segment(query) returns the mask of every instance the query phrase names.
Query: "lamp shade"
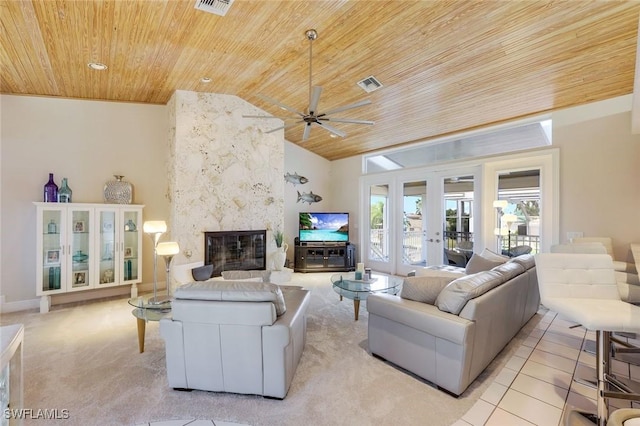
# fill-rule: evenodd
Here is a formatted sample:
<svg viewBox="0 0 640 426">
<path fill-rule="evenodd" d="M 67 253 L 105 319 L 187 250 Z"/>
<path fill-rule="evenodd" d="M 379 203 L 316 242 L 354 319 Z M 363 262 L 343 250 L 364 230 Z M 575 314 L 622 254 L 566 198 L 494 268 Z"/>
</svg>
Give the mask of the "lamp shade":
<svg viewBox="0 0 640 426">
<path fill-rule="evenodd" d="M 179 253 L 179 246 L 177 242 L 160 242 L 162 243 L 158 243 L 156 250 L 158 255 L 161 256 L 175 255 Z"/>
<path fill-rule="evenodd" d="M 495 200 L 493 203 L 493 207 L 496 208 L 502 208 L 502 209 L 506 208 L 508 204 L 507 200 Z"/>
<path fill-rule="evenodd" d="M 145 221 L 143 225 L 143 229 L 144 233 L 154 234 L 157 233 L 162 233 L 166 232 L 167 228 L 166 222 L 164 221 Z"/>
</svg>

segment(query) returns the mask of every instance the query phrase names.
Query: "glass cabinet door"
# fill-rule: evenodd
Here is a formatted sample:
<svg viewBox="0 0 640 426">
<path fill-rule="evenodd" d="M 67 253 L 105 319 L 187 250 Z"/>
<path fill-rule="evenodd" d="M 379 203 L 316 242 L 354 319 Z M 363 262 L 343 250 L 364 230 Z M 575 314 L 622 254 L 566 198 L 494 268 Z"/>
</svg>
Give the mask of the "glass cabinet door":
<svg viewBox="0 0 640 426">
<path fill-rule="evenodd" d="M 98 256 L 100 256 L 97 281 L 99 285 L 107 285 L 116 283 L 117 275 L 117 266 L 120 264 L 116 262 L 116 255 L 117 241 L 116 237 L 117 221 L 117 209 L 111 209 L 109 210 L 99 210 L 97 214 L 98 225 L 99 229 L 98 234 Z"/>
<path fill-rule="evenodd" d="M 83 289 L 92 286 L 93 280 L 91 267 L 93 251 L 91 244 L 92 240 L 92 229 L 93 211 L 90 209 L 69 209 L 69 234 L 68 250 L 70 261 L 69 275 L 67 279 L 69 283 L 68 290 Z"/>
<path fill-rule="evenodd" d="M 121 264 L 121 281 L 124 283 L 138 280 L 140 275 L 141 263 L 139 260 L 142 247 L 141 248 L 142 222 L 141 224 L 142 215 L 140 209 L 122 209 L 120 228 L 122 234 L 120 251 L 122 255 Z"/>
<path fill-rule="evenodd" d="M 64 281 L 62 275 L 62 260 L 64 257 L 64 245 L 63 234 L 65 226 L 63 218 L 64 218 L 62 209 L 42 209 L 41 222 L 38 227 L 42 235 L 41 269 L 40 286 L 41 292 L 48 292 L 62 289 Z"/>
</svg>

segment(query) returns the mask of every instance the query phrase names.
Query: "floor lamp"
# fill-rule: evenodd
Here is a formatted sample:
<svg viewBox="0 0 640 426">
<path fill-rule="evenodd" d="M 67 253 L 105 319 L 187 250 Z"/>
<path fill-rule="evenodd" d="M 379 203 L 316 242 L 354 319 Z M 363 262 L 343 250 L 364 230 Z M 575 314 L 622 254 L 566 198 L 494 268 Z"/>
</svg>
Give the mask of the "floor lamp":
<svg viewBox="0 0 640 426">
<path fill-rule="evenodd" d="M 504 214 L 502 218 L 502 220 L 506 223 L 508 231 L 508 248 L 507 252 L 509 257 L 511 256 L 511 225 L 517 221 L 517 216 L 513 214 Z"/>
<path fill-rule="evenodd" d="M 501 253 L 502 240 L 501 223 L 501 217 L 504 213 L 503 212 L 504 208 L 506 208 L 508 204 L 507 200 L 494 200 L 493 206 L 497 211 L 497 228 L 495 228 L 494 233 L 497 237 L 497 245 L 498 253 Z"/>
<path fill-rule="evenodd" d="M 171 298 L 171 289 L 170 266 L 173 256 L 179 253 L 179 246 L 177 242 L 162 242 L 157 245 L 156 251 L 158 255 L 163 257 L 165 261 L 166 271 L 166 277 L 167 299 L 170 300 Z"/>
<path fill-rule="evenodd" d="M 153 280 L 153 296 L 148 301 L 149 304 L 162 304 L 169 300 L 165 297 L 159 298 L 157 295 L 157 248 L 159 240 L 162 234 L 166 232 L 167 226 L 165 221 L 146 221 L 143 225 L 143 229 L 144 233 L 149 234 L 153 241 L 154 247 L 154 257 Z"/>
</svg>

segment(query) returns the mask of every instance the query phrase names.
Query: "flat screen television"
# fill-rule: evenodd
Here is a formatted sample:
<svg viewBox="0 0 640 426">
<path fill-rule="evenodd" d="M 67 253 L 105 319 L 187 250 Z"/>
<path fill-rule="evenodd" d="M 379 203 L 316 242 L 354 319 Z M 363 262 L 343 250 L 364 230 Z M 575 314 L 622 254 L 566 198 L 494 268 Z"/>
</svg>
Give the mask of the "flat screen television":
<svg viewBox="0 0 640 426">
<path fill-rule="evenodd" d="M 299 212 L 299 237 L 300 243 L 307 242 L 349 242 L 349 213 L 315 212 Z"/>
</svg>

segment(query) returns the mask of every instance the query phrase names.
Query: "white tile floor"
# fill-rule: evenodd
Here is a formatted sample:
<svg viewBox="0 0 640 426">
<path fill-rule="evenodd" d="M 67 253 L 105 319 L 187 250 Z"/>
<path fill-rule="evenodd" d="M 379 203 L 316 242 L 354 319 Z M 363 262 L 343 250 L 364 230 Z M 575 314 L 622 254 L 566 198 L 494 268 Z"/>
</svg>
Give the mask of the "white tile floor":
<svg viewBox="0 0 640 426">
<path fill-rule="evenodd" d="M 582 350 L 586 340 L 595 341 L 595 334 L 581 327 L 571 328 L 574 324 L 561 318 L 553 312 L 541 309 L 542 319 L 474 406 L 452 426 L 511 426 L 530 425 L 550 426 L 561 425 L 563 410 L 570 406 L 589 411 L 596 411 L 596 389 L 573 381 L 573 375 L 584 373 L 595 367 L 595 356 Z M 137 426 L 246 426 L 228 422 L 192 420 L 175 420 L 146 424 Z M 613 360 L 613 370 L 619 376 L 640 381 L 640 367 Z M 631 403 L 623 401 L 612 401 L 611 409 L 627 407 L 631 407 Z M 640 340 L 635 340 L 630 342 L 640 347 Z M 640 404 L 634 403 L 633 408 L 640 408 Z"/>
<path fill-rule="evenodd" d="M 587 340 L 595 341 L 595 333 L 587 331 L 583 327 L 571 328 L 574 324 L 561 318 L 553 312 L 543 310 L 539 311 L 544 317 L 503 369 L 474 406 L 455 426 L 472 426 L 534 425 L 549 426 L 561 424 L 563 411 L 569 406 L 596 412 L 596 389 L 573 381 L 574 374 L 588 372 L 590 368 L 595 368 L 595 356 L 581 350 Z M 636 379 L 640 378 L 640 367 L 614 360 L 613 371 L 621 377 Z M 616 400 L 611 402 L 611 409 L 627 407 L 631 407 L 630 402 Z M 640 341 L 630 341 L 636 345 L 640 345 Z M 635 402 L 632 408 L 640 408 Z"/>
</svg>

